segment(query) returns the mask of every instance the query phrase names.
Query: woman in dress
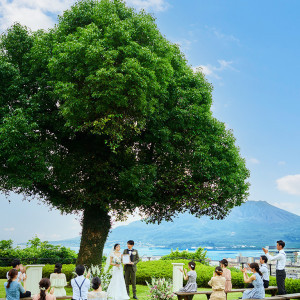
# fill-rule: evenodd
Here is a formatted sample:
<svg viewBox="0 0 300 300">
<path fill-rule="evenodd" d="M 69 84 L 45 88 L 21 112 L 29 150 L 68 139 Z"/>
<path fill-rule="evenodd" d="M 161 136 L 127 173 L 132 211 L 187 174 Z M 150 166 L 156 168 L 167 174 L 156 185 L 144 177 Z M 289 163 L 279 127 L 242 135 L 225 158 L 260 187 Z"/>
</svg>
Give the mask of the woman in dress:
<svg viewBox="0 0 300 300">
<path fill-rule="evenodd" d="M 92 287 L 93 291 L 88 293 L 87 299 L 100 300 L 106 300 L 107 298 L 107 293 L 103 291 L 102 292 L 101 281 L 99 277 L 94 277 L 92 280 Z"/>
<path fill-rule="evenodd" d="M 197 284 L 196 280 L 197 278 L 197 274 L 195 270 L 195 266 L 196 266 L 195 262 L 192 261 L 188 263 L 189 273 L 185 268 L 184 270 L 180 269 L 181 272 L 183 272 L 183 276 L 185 280 L 188 280 L 187 284 L 182 288 L 178 291 L 181 292 L 197 292 Z"/>
<path fill-rule="evenodd" d="M 56 296 L 54 294 L 54 288 L 50 289 L 51 284 L 50 280 L 47 278 L 42 278 L 39 283 L 39 285 L 40 293 L 33 296 L 33 300 L 56 300 Z M 48 291 L 50 290 L 50 292 Z"/>
<path fill-rule="evenodd" d="M 220 262 L 220 265 L 223 271 L 223 272 L 222 276 L 225 277 L 226 280 L 225 285 L 225 292 L 228 292 L 232 290 L 231 273 L 231 272 L 228 268 L 227 270 L 228 262 L 226 259 L 222 259 Z"/>
<path fill-rule="evenodd" d="M 67 282 L 65 274 L 61 272 L 62 268 L 62 264 L 58 263 L 56 263 L 55 266 L 54 273 L 50 274 L 50 278 L 51 286 L 54 287 L 54 295 L 57 297 L 66 296 L 66 292 L 64 287 L 67 285 Z"/>
<path fill-rule="evenodd" d="M 245 284 L 246 283 L 252 283 L 254 287 L 253 289 L 247 289 L 243 294 L 242 299 L 250 299 L 248 298 L 255 299 L 262 299 L 265 297 L 264 282 L 263 284 L 262 274 L 259 269 L 259 265 L 256 263 L 250 263 L 250 268 L 253 274 L 249 277 L 247 273 L 247 269 L 246 268 L 242 269 Z"/>
<path fill-rule="evenodd" d="M 107 295 L 109 299 L 118 300 L 125 300 L 130 299 L 130 298 L 127 293 L 124 277 L 123 273 L 122 258 L 123 256 L 120 251 L 120 244 L 115 244 L 113 250 L 110 255 L 109 258 L 109 263 L 112 267 L 112 277 L 109 285 L 107 291 Z"/>
<path fill-rule="evenodd" d="M 210 297 L 210 300 L 226 300 L 225 287 L 226 278 L 222 276 L 223 272 L 222 268 L 220 267 L 216 267 L 215 270 L 214 275 L 208 283 L 212 288 L 213 291 Z"/>
<path fill-rule="evenodd" d="M 18 270 L 14 269 L 12 269 L 7 273 L 8 281 L 4 283 L 4 285 L 6 293 L 6 299 L 9 300 L 20 300 L 20 294 L 26 292 L 26 274 L 23 278 L 23 280 L 24 288 L 18 280 Z"/>
</svg>

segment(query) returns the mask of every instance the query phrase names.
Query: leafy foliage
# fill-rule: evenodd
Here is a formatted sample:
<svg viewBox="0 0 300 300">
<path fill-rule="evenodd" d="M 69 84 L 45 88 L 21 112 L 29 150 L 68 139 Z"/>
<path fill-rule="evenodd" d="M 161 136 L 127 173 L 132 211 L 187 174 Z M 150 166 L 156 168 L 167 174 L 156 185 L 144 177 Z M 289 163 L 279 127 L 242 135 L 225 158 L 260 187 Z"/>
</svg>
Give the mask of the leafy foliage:
<svg viewBox="0 0 300 300">
<path fill-rule="evenodd" d="M 146 282 L 148 287 L 149 287 L 149 299 L 155 300 L 157 299 L 161 300 L 165 300 L 172 299 L 175 295 L 172 291 L 172 280 L 166 280 L 165 278 L 161 278 L 157 279 L 156 278 L 152 278 L 151 283 L 150 285 L 148 282 Z"/>
<path fill-rule="evenodd" d="M 38 237 L 34 237 L 33 239 L 29 240 L 26 247 L 24 248 L 17 247 L 13 248 L 11 240 L 4 240 L 0 241 L 0 266 L 10 266 L 12 259 L 17 258 L 21 260 L 22 264 L 50 263 L 54 264 L 57 262 L 68 264 L 73 262 L 76 260 L 77 256 L 76 252 L 67 248 L 63 246 L 55 246 L 46 241 L 42 242 Z"/>
<path fill-rule="evenodd" d="M 79 1 L 61 16 L 57 25 L 48 31 L 39 30 L 34 32 L 19 24 L 15 24 L 0 37 L 0 187 L 2 192 L 23 193 L 26 197 L 37 196 L 48 204 L 68 213 L 84 211 L 83 231 L 80 255 L 82 261 L 97 264 L 101 261 L 101 252 L 110 227 L 108 212 L 113 211 L 120 219 L 138 207 L 141 214 L 145 214 L 152 223 L 172 219 L 177 212 L 188 211 L 198 217 L 206 215 L 216 218 L 224 218 L 231 208 L 242 203 L 247 197 L 249 171 L 240 155 L 231 131 L 226 129 L 224 124 L 214 118 L 210 109 L 212 102 L 212 87 L 201 72 L 194 73 L 177 46 L 171 43 L 159 32 L 153 16 L 127 8 L 122 0 Z M 96 226 L 95 219 L 103 220 L 103 226 Z"/>
<path fill-rule="evenodd" d="M 190 252 L 187 250 L 179 251 L 178 248 L 174 251 L 171 248 L 171 253 L 162 257 L 161 259 L 163 260 L 167 260 L 182 259 L 195 260 L 200 262 L 203 264 L 208 264 L 208 257 L 206 256 L 207 252 L 204 248 L 198 247 L 195 252 Z"/>
</svg>

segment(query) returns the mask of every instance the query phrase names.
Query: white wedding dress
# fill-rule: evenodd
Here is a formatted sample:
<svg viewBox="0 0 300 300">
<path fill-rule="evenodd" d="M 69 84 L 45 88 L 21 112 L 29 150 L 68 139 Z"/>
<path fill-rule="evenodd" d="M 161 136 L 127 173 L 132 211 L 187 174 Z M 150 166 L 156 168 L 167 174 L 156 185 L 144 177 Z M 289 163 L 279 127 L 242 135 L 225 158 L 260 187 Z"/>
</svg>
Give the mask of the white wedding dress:
<svg viewBox="0 0 300 300">
<path fill-rule="evenodd" d="M 108 287 L 107 292 L 108 299 L 119 300 L 125 300 L 130 299 L 130 298 L 127 293 L 124 277 L 123 272 L 123 267 L 121 264 L 119 267 L 113 266 L 112 269 L 112 277 Z M 118 256 L 113 252 L 110 256 L 112 257 L 112 262 L 115 263 L 118 261 L 120 262 L 121 260 L 121 256 L 122 255 Z"/>
</svg>

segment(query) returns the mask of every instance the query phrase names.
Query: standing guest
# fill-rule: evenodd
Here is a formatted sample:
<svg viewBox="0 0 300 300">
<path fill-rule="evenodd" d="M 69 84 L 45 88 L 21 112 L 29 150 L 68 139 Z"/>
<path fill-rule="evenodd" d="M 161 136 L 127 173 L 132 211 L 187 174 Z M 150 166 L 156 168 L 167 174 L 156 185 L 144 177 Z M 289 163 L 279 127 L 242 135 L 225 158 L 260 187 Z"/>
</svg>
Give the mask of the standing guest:
<svg viewBox="0 0 300 300">
<path fill-rule="evenodd" d="M 39 283 L 39 285 L 40 293 L 33 296 L 33 300 L 56 300 L 56 298 L 54 294 L 54 288 L 50 289 L 51 283 L 49 279 L 47 278 L 42 278 Z M 49 291 L 50 290 L 50 293 Z"/>
<path fill-rule="evenodd" d="M 9 300 L 19 300 L 20 298 L 21 293 L 25 293 L 26 291 L 26 276 L 23 277 L 24 287 L 23 287 L 18 279 L 18 271 L 15 269 L 11 269 L 8 273 L 8 281 L 4 283 L 4 285 L 6 293 L 6 299 Z"/>
<path fill-rule="evenodd" d="M 228 292 L 232 290 L 231 273 L 231 272 L 228 268 L 227 270 L 228 262 L 226 259 L 222 259 L 220 262 L 220 265 L 223 271 L 223 272 L 222 276 L 225 277 L 226 280 L 225 285 L 225 292 Z"/>
<path fill-rule="evenodd" d="M 251 277 L 248 277 L 247 270 L 246 268 L 242 269 L 245 284 L 246 283 L 252 283 L 254 287 L 253 289 L 247 289 L 243 294 L 242 299 L 263 299 L 265 296 L 264 284 L 263 283 L 262 274 L 259 269 L 259 265 L 256 263 L 252 263 L 251 262 L 250 267 L 252 273 Z"/>
<path fill-rule="evenodd" d="M 73 295 L 72 299 L 77 300 L 85 300 L 87 299 L 87 295 L 90 287 L 90 279 L 89 281 L 90 274 L 88 273 L 86 277 L 86 279 L 83 275 L 85 270 L 85 267 L 82 265 L 78 265 L 75 270 L 77 277 L 71 280 L 71 284 L 73 291 Z"/>
<path fill-rule="evenodd" d="M 286 254 L 283 249 L 285 246 L 285 242 L 281 240 L 277 241 L 277 249 L 279 252 L 277 255 L 273 256 L 269 254 L 267 249 L 263 248 L 262 248 L 265 253 L 265 254 L 269 261 L 276 260 L 276 265 L 276 280 L 278 288 L 278 295 L 282 295 L 286 294 L 285 285 L 286 271 L 285 273 L 286 258 Z"/>
<path fill-rule="evenodd" d="M 87 299 L 91 299 L 95 300 L 99 299 L 100 300 L 106 300 L 107 298 L 107 293 L 103 291 L 102 290 L 101 281 L 99 277 L 94 277 L 92 280 L 92 287 L 93 291 L 88 293 Z"/>
<path fill-rule="evenodd" d="M 18 279 L 17 277 L 18 282 L 23 282 L 24 277 L 26 277 L 26 269 L 21 263 L 19 259 L 14 259 L 11 264 L 13 268 L 14 269 L 18 271 Z M 30 291 L 26 291 L 25 293 L 21 292 L 20 297 L 20 298 L 31 297 L 31 293 Z M 8 272 L 7 272 L 6 276 L 8 280 L 9 278 Z"/>
<path fill-rule="evenodd" d="M 134 244 L 134 240 L 129 240 L 127 243 L 127 249 L 124 250 L 123 254 L 129 254 L 130 256 L 130 264 L 125 264 L 124 266 L 126 287 L 128 295 L 129 295 L 129 287 L 130 283 L 132 284 L 133 296 L 134 299 L 138 299 L 136 295 L 136 278 L 137 266 L 136 266 L 139 261 L 139 255 L 137 250 L 133 248 Z"/>
<path fill-rule="evenodd" d="M 219 266 L 215 268 L 215 270 L 214 275 L 208 283 L 212 288 L 213 291 L 210 297 L 210 300 L 224 300 L 226 299 L 225 288 L 226 280 L 224 276 L 222 276 L 223 272 L 222 268 Z"/>
<path fill-rule="evenodd" d="M 57 298 L 58 297 L 66 296 L 66 292 L 64 287 L 68 284 L 67 283 L 66 277 L 64 273 L 62 273 L 62 264 L 58 263 L 55 264 L 54 273 L 51 274 L 50 277 L 51 286 L 54 287 L 54 294 Z"/>
<path fill-rule="evenodd" d="M 266 262 L 267 264 L 268 258 L 264 255 L 263 254 L 260 258 L 260 262 L 261 266 L 260 265 L 260 270 L 262 274 L 264 284 L 264 288 L 268 288 L 269 286 L 269 273 L 268 268 Z M 248 288 L 252 288 L 254 287 L 252 283 L 251 282 L 248 286 Z"/>
<path fill-rule="evenodd" d="M 196 280 L 197 278 L 197 274 L 195 270 L 195 266 L 196 266 L 195 262 L 192 261 L 188 263 L 188 266 L 190 270 L 188 273 L 186 269 L 184 269 L 184 272 L 181 268 L 180 271 L 183 272 L 184 280 L 188 280 L 187 284 L 182 288 L 178 291 L 181 292 L 197 292 L 197 284 Z"/>
</svg>

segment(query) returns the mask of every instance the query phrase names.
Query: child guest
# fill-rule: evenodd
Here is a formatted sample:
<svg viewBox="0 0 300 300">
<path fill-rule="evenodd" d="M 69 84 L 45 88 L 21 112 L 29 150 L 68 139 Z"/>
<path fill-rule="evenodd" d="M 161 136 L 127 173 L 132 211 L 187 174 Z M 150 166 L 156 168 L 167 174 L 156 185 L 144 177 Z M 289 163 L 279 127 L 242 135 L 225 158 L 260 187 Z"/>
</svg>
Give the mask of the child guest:
<svg viewBox="0 0 300 300">
<path fill-rule="evenodd" d="M 90 287 L 90 279 L 89 281 L 90 274 L 88 273 L 86 277 L 86 279 L 83 275 L 85 270 L 85 267 L 82 265 L 78 265 L 75 271 L 77 275 L 77 277 L 71 280 L 71 285 L 73 289 L 73 295 L 72 299 L 77 300 L 87 299 L 87 295 Z"/>
<path fill-rule="evenodd" d="M 66 296 L 66 292 L 64 288 L 67 284 L 66 278 L 65 274 L 61 272 L 62 268 L 62 264 L 58 263 L 56 263 L 55 266 L 54 273 L 51 274 L 50 277 L 51 286 L 54 287 L 54 295 L 57 297 Z"/>
<path fill-rule="evenodd" d="M 223 272 L 222 268 L 218 266 L 215 269 L 214 275 L 208 283 L 212 288 L 213 292 L 210 297 L 210 300 L 226 300 L 225 287 L 226 278 L 222 276 Z"/>
<path fill-rule="evenodd" d="M 226 259 L 222 259 L 220 262 L 220 265 L 223 271 L 223 272 L 222 276 L 226 279 L 225 286 L 225 292 L 228 292 L 232 290 L 231 273 L 231 272 L 228 268 L 227 270 L 228 262 Z"/>
<path fill-rule="evenodd" d="M 54 294 L 54 288 L 51 289 L 50 294 L 49 292 L 51 284 L 49 279 L 47 278 L 42 278 L 39 283 L 39 285 L 40 293 L 33 296 L 33 300 L 56 300 L 56 298 Z"/>
<path fill-rule="evenodd" d="M 182 288 L 178 291 L 181 292 L 197 292 L 197 284 L 196 280 L 197 278 L 197 274 L 195 270 L 195 266 L 196 266 L 195 262 L 192 261 L 188 263 L 189 273 L 185 268 L 184 271 L 181 269 L 179 270 L 184 273 L 183 275 L 185 280 L 188 280 L 187 284 Z"/>
</svg>

